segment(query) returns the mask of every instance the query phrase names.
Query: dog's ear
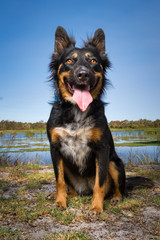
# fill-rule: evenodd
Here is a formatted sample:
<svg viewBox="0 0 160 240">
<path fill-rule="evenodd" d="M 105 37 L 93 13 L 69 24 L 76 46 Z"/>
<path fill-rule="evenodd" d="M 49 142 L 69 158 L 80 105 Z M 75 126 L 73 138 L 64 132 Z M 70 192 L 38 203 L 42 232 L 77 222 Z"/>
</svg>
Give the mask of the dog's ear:
<svg viewBox="0 0 160 240">
<path fill-rule="evenodd" d="M 105 53 L 105 35 L 103 30 L 101 29 L 97 29 L 92 40 L 93 45 L 95 45 L 98 51 L 101 52 Z"/>
<path fill-rule="evenodd" d="M 64 49 L 70 46 L 71 45 L 73 45 L 74 47 L 75 43 L 73 39 L 74 38 L 70 38 L 67 33 L 65 29 L 63 27 L 59 26 L 60 27 L 57 27 L 55 34 L 55 48 L 54 53 L 61 55 L 63 53 Z"/>
<path fill-rule="evenodd" d="M 87 43 L 85 43 L 85 46 L 91 45 L 97 48 L 98 52 L 104 54 L 105 54 L 105 35 L 103 30 L 101 29 L 97 29 L 94 34 L 93 38 L 89 39 Z"/>
</svg>

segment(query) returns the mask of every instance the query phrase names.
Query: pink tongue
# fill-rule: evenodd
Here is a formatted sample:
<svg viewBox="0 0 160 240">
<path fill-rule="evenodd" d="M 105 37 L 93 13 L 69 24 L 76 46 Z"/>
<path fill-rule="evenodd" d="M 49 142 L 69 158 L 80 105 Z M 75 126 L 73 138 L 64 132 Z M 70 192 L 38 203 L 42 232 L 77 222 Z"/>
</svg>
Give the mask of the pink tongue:
<svg viewBox="0 0 160 240">
<path fill-rule="evenodd" d="M 75 101 L 81 110 L 81 111 L 85 111 L 89 105 L 93 100 L 93 99 L 90 93 L 88 92 L 90 91 L 82 90 L 75 89 L 74 92 L 72 99 Z"/>
</svg>

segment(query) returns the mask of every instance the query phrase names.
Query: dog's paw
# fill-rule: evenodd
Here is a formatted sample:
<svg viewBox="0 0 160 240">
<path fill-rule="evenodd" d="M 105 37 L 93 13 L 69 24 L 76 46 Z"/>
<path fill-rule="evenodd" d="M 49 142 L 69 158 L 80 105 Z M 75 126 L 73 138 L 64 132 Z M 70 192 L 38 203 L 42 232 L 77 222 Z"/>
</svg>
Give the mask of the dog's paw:
<svg viewBox="0 0 160 240">
<path fill-rule="evenodd" d="M 95 213 L 97 214 L 95 215 L 102 213 L 103 211 L 103 204 L 97 201 L 93 200 L 89 210 L 91 211 L 91 210 Z"/>
<path fill-rule="evenodd" d="M 55 202 L 55 206 L 61 208 L 63 210 L 65 210 L 67 206 L 67 203 L 66 198 L 61 199 L 63 198 L 59 199 L 58 197 Z"/>
<path fill-rule="evenodd" d="M 116 205 L 122 201 L 122 197 L 118 196 L 113 196 L 112 200 L 111 198 L 111 203 L 114 205 Z"/>
<path fill-rule="evenodd" d="M 55 200 L 57 195 L 56 193 L 53 193 L 49 194 L 46 198 L 46 200 Z"/>
</svg>

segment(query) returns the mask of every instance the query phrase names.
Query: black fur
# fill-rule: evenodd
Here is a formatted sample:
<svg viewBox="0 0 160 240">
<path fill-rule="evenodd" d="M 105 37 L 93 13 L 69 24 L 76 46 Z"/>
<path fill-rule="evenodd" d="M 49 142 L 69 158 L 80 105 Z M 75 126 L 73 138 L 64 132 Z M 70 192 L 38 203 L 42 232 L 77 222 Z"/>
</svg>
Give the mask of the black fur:
<svg viewBox="0 0 160 240">
<path fill-rule="evenodd" d="M 47 125 L 47 131 L 50 144 L 51 154 L 56 177 L 58 181 L 58 163 L 60 158 L 62 159 L 66 170 L 64 173 L 65 182 L 75 190 L 79 195 L 89 194 L 93 192 L 94 185 L 93 187 L 88 186 L 90 180 L 95 178 L 96 170 L 96 159 L 98 159 L 99 170 L 99 182 L 100 188 L 104 184 L 107 178 L 111 176 L 110 188 L 108 192 L 114 192 L 115 185 L 113 180 L 109 171 L 109 165 L 112 161 L 114 164 L 110 171 L 118 173 L 118 179 L 119 191 L 123 197 L 125 190 L 125 172 L 123 163 L 120 158 L 116 154 L 112 137 L 104 112 L 104 104 L 101 99 L 102 93 L 107 86 L 106 71 L 110 66 L 110 63 L 107 55 L 105 52 L 105 36 L 103 30 L 99 29 L 96 31 L 94 37 L 88 40 L 85 44 L 83 48 L 76 48 L 74 38 L 70 38 L 66 32 L 62 27 L 58 27 L 55 36 L 55 49 L 50 63 L 51 79 L 54 85 L 55 94 L 57 99 L 53 104 L 52 110 Z M 72 92 L 75 87 L 81 89 L 89 88 L 92 95 L 95 89 L 96 89 L 92 102 L 84 113 L 82 112 L 77 105 L 71 99 L 73 94 Z M 51 129 L 56 129 L 58 132 L 63 130 L 67 131 L 68 137 L 64 139 L 61 134 L 59 140 L 54 142 L 51 136 Z M 95 136 L 93 136 L 93 140 L 85 134 L 88 128 L 95 128 L 102 133 L 99 140 L 94 140 Z M 86 79 L 82 79 L 83 83 L 79 83 L 78 72 L 80 68 L 87 72 Z M 67 97 L 66 99 L 62 93 L 59 81 L 63 73 L 69 74 L 62 78 L 64 82 L 63 88 Z M 102 81 L 100 87 L 98 87 L 99 81 Z M 84 132 L 78 135 L 79 130 Z M 77 56 L 75 61 L 73 55 Z"/>
</svg>

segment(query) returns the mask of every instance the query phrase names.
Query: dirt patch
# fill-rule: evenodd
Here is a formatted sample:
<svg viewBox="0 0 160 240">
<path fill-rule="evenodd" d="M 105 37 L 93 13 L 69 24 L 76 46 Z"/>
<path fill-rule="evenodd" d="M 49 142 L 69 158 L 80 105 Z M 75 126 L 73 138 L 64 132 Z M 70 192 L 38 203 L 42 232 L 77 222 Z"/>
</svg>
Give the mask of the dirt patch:
<svg viewBox="0 0 160 240">
<path fill-rule="evenodd" d="M 119 206 L 112 206 L 109 200 L 105 200 L 104 213 L 96 217 L 92 212 L 89 212 L 91 197 L 84 197 L 68 198 L 68 208 L 63 211 L 54 207 L 54 202 L 46 200 L 45 197 L 50 193 L 55 191 L 55 179 L 53 175 L 53 170 L 44 167 L 44 169 L 31 171 L 23 170 L 28 173 L 19 179 L 15 174 L 13 177 L 11 168 L 6 170 L 4 169 L 0 171 L 0 181 L 1 185 L 0 198 L 1 205 L 0 214 L 0 239 L 30 239 L 34 240 L 57 239 L 91 239 L 136 240 L 151 240 L 160 239 L 160 192 L 159 188 L 160 184 L 160 179 L 158 173 L 159 169 L 152 173 L 154 177 L 157 175 L 156 179 L 154 179 L 155 185 L 152 189 L 141 189 L 131 193 Z M 80 231 L 83 235 L 79 235 Z"/>
</svg>

